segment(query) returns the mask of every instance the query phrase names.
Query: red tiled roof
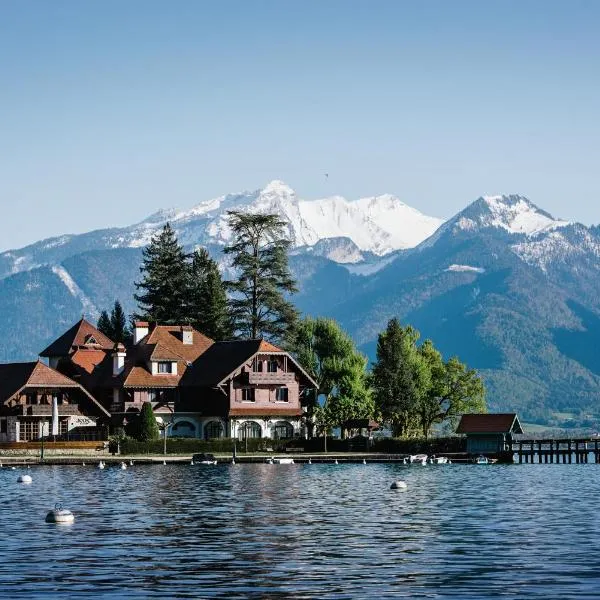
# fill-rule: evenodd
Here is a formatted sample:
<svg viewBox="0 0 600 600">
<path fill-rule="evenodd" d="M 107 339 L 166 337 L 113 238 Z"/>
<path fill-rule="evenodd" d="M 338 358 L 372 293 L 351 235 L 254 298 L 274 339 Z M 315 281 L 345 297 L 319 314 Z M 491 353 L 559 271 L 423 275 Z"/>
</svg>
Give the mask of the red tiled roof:
<svg viewBox="0 0 600 600">
<path fill-rule="evenodd" d="M 67 356 L 73 351 L 80 347 L 87 347 L 105 350 L 112 350 L 115 343 L 102 333 L 85 319 L 82 319 L 74 325 L 40 353 L 40 356 L 47 357 L 62 357 Z M 91 337 L 95 342 L 90 342 Z"/>
<path fill-rule="evenodd" d="M 95 412 L 100 411 L 109 416 L 108 412 L 79 384 L 66 376 L 38 361 L 38 362 L 4 364 L 0 365 L 0 403 L 9 400 L 22 390 L 30 388 L 71 389 L 80 390 L 83 401 L 94 406 Z"/>
<path fill-rule="evenodd" d="M 301 416 L 303 413 L 302 409 L 275 406 L 263 408 L 250 407 L 246 408 L 238 407 L 231 408 L 229 411 L 229 416 Z"/>
<path fill-rule="evenodd" d="M 515 413 L 509 413 L 505 414 L 467 414 L 463 415 L 456 431 L 458 433 L 523 433 L 518 417 Z"/>
<path fill-rule="evenodd" d="M 181 376 L 179 375 L 166 375 L 168 374 L 152 375 L 145 367 L 133 366 L 127 375 L 124 382 L 125 387 L 159 388 L 163 387 L 168 388 L 177 387 Z"/>
<path fill-rule="evenodd" d="M 157 360 L 174 361 L 179 361 L 185 358 L 180 354 L 171 349 L 164 346 L 159 343 L 154 348 L 150 357 L 150 360 L 157 361 Z"/>
<path fill-rule="evenodd" d="M 165 326 L 157 325 L 144 339 L 140 341 L 140 344 L 161 345 L 176 353 L 186 360 L 193 361 L 205 351 L 214 343 L 212 339 L 193 329 L 193 344 L 183 344 L 181 337 L 182 326 Z"/>
<path fill-rule="evenodd" d="M 106 352 L 102 350 L 82 349 L 78 349 L 71 357 L 71 361 L 90 375 L 94 370 L 106 357 Z"/>
<path fill-rule="evenodd" d="M 258 351 L 261 352 L 283 352 L 285 351 L 272 344 L 271 343 L 264 340 L 261 340 Z"/>
<path fill-rule="evenodd" d="M 80 387 L 79 384 L 68 377 L 49 367 L 41 362 L 37 362 L 25 384 L 26 386 L 37 387 L 43 387 L 47 386 L 54 387 Z"/>
</svg>

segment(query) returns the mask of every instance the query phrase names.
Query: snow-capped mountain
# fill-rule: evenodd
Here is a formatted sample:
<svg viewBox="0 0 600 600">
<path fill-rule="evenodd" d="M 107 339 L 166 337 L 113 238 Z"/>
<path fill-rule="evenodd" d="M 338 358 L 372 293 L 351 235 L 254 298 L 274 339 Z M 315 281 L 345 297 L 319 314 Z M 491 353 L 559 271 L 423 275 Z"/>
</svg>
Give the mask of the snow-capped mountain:
<svg viewBox="0 0 600 600">
<path fill-rule="evenodd" d="M 332 260 L 342 263 L 358 263 L 369 254 L 383 256 L 396 250 L 414 247 L 433 233 L 443 223 L 441 219 L 424 215 L 389 194 L 352 200 L 337 196 L 315 200 L 302 200 L 286 183 L 276 180 L 259 190 L 227 195 L 201 202 L 189 210 L 179 211 L 173 209 L 158 211 L 139 223 L 125 228 L 94 231 L 79 235 L 65 235 L 45 240 L 24 248 L 0 254 L 0 277 L 30 269 L 45 264 L 56 264 L 73 254 L 87 249 L 140 248 L 148 245 L 151 239 L 168 221 L 173 226 L 181 243 L 190 248 L 198 245 L 221 246 L 227 243 L 231 236 L 227 223 L 227 211 L 235 210 L 251 212 L 277 214 L 288 224 L 287 233 L 294 248 L 303 248 L 308 251 L 320 242 L 327 241 L 327 254 Z"/>
</svg>

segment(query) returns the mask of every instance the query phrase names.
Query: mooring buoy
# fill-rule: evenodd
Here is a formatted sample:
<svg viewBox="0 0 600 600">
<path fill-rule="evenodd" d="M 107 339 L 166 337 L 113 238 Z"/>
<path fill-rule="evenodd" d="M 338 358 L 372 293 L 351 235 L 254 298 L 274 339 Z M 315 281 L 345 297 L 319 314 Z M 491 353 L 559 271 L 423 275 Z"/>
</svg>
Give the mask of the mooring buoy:
<svg viewBox="0 0 600 600">
<path fill-rule="evenodd" d="M 70 524 L 74 522 L 74 516 L 72 512 L 66 509 L 63 509 L 60 504 L 56 504 L 54 509 L 48 512 L 45 520 L 47 523 L 66 524 Z"/>
<path fill-rule="evenodd" d="M 398 481 L 395 481 L 391 484 L 390 489 L 397 490 L 403 489 L 407 489 L 407 485 L 405 481 L 400 480 L 396 480 Z"/>
<path fill-rule="evenodd" d="M 17 482 L 20 483 L 27 484 L 31 484 L 32 482 L 32 477 L 29 475 L 22 475 L 18 477 Z"/>
</svg>

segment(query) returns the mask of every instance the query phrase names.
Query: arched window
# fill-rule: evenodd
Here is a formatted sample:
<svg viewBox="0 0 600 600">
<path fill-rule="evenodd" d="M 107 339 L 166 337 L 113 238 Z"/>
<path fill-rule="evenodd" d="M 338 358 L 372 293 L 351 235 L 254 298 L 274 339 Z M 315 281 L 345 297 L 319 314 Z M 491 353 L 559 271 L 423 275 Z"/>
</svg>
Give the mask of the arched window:
<svg viewBox="0 0 600 600">
<path fill-rule="evenodd" d="M 293 437 L 294 433 L 293 426 L 288 422 L 284 421 L 280 421 L 274 424 L 273 431 L 273 437 L 276 439 L 288 439 Z"/>
<path fill-rule="evenodd" d="M 262 432 L 260 425 L 258 423 L 251 421 L 247 421 L 238 425 L 238 439 L 240 440 L 256 438 L 261 438 Z"/>
<path fill-rule="evenodd" d="M 178 421 L 173 424 L 171 431 L 171 437 L 196 437 L 196 426 L 192 423 L 188 421 Z"/>
<path fill-rule="evenodd" d="M 211 421 L 204 426 L 204 435 L 205 439 L 214 439 L 223 437 L 223 426 L 221 422 L 217 421 Z"/>
</svg>

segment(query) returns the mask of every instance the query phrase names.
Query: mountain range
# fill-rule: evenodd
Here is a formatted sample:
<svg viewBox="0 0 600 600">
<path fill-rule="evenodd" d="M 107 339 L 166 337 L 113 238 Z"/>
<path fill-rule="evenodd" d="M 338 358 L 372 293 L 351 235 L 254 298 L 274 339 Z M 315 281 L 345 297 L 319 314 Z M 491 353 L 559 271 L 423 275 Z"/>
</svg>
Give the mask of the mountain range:
<svg viewBox="0 0 600 600">
<path fill-rule="evenodd" d="M 203 244 L 222 263 L 221 248 L 231 237 L 226 221 L 228 209 L 275 213 L 288 223 L 287 232 L 292 242 L 290 263 L 300 287 L 294 301 L 305 314 L 334 316 L 372 359 L 377 336 L 392 315 L 416 327 L 448 357 L 455 354 L 482 373 L 487 385 L 490 410 L 516 410 L 525 420 L 548 424 L 591 426 L 600 421 L 600 355 L 595 351 L 600 329 L 600 229 L 554 218 L 524 197 L 515 195 L 480 197 L 447 221 L 424 215 L 390 194 L 352 200 L 337 196 L 316 200 L 303 200 L 285 183 L 275 180 L 259 191 L 231 194 L 207 201 L 185 211 L 163 210 L 130 227 L 100 230 L 51 238 L 0 255 L 0 361 L 31 359 L 54 337 L 84 314 L 92 321 L 117 298 L 132 312 L 133 282 L 140 277 L 141 248 L 169 221 L 187 249 Z"/>
</svg>

